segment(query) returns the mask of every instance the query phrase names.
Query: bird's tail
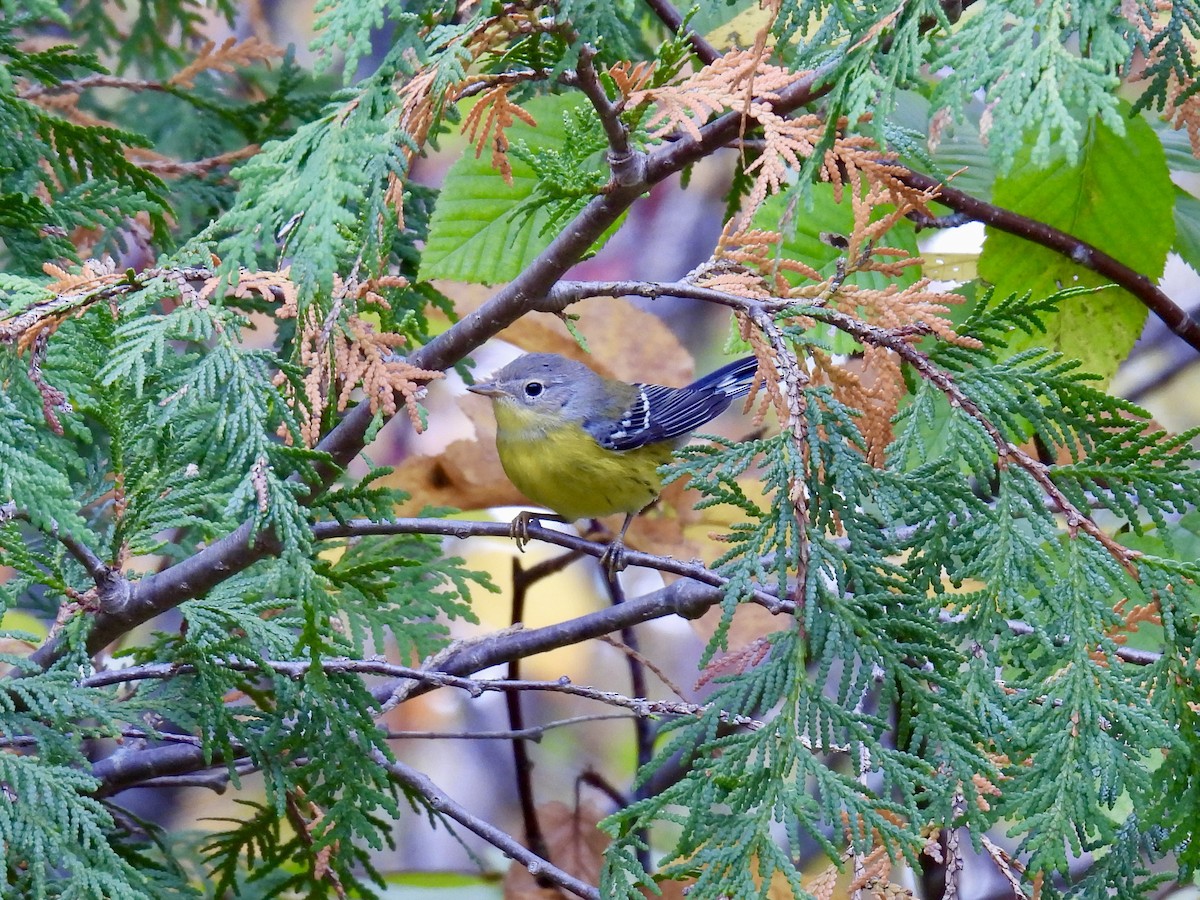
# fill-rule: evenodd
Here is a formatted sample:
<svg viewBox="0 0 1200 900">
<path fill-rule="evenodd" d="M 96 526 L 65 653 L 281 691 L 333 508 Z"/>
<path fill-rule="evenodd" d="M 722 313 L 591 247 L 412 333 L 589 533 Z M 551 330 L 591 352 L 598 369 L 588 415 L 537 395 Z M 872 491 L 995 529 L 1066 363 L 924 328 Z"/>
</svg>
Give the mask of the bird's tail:
<svg viewBox="0 0 1200 900">
<path fill-rule="evenodd" d="M 734 361 L 688 385 L 686 390 L 712 392 L 733 399 L 746 395 L 749 391 L 758 367 L 758 362 L 755 356 L 749 356 Z"/>
</svg>

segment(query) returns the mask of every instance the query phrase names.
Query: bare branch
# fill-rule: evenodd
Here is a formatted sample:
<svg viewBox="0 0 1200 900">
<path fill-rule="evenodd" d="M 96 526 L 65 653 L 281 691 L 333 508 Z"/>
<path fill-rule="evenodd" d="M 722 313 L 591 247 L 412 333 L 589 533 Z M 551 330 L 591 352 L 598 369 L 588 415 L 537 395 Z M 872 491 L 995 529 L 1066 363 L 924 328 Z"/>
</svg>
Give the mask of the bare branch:
<svg viewBox="0 0 1200 900">
<path fill-rule="evenodd" d="M 593 64 L 596 51 L 591 45 L 586 44 L 581 48 L 576 72 L 567 80 L 576 86 L 587 96 L 603 126 L 609 145 L 607 158 L 615 184 L 626 185 L 640 182 L 644 178 L 645 154 L 630 147 L 627 130 L 620 118 L 620 109 L 609 100 L 604 88 L 599 79 Z"/>
<path fill-rule="evenodd" d="M 43 96 L 57 96 L 65 94 L 80 93 L 93 88 L 117 88 L 137 93 L 147 91 L 169 93 L 178 93 L 177 89 L 160 82 L 128 78 L 107 74 L 95 74 L 77 79 L 51 84 L 40 83 L 27 85 L 18 94 L 23 100 L 34 100 Z"/>
<path fill-rule="evenodd" d="M 1200 350 L 1200 324 L 1160 289 L 1152 280 L 1077 237 L 1044 223 L 983 201 L 945 185 L 935 178 L 909 169 L 898 177 L 906 184 L 920 190 L 937 190 L 935 201 L 971 219 L 1053 250 L 1075 263 L 1103 275 L 1131 293 L 1161 319 L 1168 328 L 1195 349 Z"/>
<path fill-rule="evenodd" d="M 526 849 L 508 834 L 472 814 L 441 791 L 427 776 L 399 761 L 390 761 L 380 758 L 378 762 L 384 765 L 394 779 L 409 790 L 421 795 L 432 809 L 458 822 L 493 845 L 504 851 L 508 856 L 525 866 L 533 877 L 548 880 L 586 900 L 600 900 L 600 893 L 596 888 L 583 882 Z"/>
<path fill-rule="evenodd" d="M 319 540 L 356 536 L 407 534 L 437 534 L 463 539 L 474 536 L 511 537 L 511 526 L 507 523 L 424 518 L 401 518 L 392 520 L 378 521 L 358 519 L 341 522 L 321 522 L 313 525 L 313 536 Z M 703 565 L 626 548 L 623 558 L 628 565 L 655 569 L 690 579 L 709 586 L 723 588 L 728 581 Z M 539 523 L 531 523 L 527 531 L 530 538 L 599 559 L 607 549 L 608 544 L 587 540 L 577 535 L 550 529 Z M 779 598 L 762 589 L 745 598 L 775 613 L 790 612 Z"/>
<path fill-rule="evenodd" d="M 103 585 L 112 575 L 112 571 L 108 565 L 85 544 L 68 535 L 56 531 L 55 536 L 67 551 L 76 559 L 99 586 Z"/>
</svg>

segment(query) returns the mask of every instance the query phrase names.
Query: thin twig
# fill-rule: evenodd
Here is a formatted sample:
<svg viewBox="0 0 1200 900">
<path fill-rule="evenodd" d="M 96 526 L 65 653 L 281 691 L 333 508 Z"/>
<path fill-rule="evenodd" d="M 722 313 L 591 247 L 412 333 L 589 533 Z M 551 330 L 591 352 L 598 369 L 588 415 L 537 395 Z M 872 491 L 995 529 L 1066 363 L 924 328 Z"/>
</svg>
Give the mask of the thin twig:
<svg viewBox="0 0 1200 900">
<path fill-rule="evenodd" d="M 18 96 L 24 100 L 32 100 L 42 96 L 55 96 L 72 93 L 78 93 L 95 88 L 115 88 L 136 92 L 146 92 L 181 93 L 176 88 L 159 82 L 127 78 L 106 74 L 95 74 L 77 79 L 60 82 L 56 84 L 32 84 L 19 91 Z"/>
<path fill-rule="evenodd" d="M 683 18 L 679 11 L 667 0 L 643 0 L 659 20 L 672 32 L 678 34 L 683 27 Z M 719 58 L 720 52 L 702 36 L 693 29 L 689 28 L 685 34 L 697 55 L 704 63 L 709 64 Z"/>
<path fill-rule="evenodd" d="M 683 690 L 677 685 L 673 681 L 662 668 L 655 663 L 652 659 L 624 643 L 620 640 L 608 635 L 604 635 L 597 638 L 600 642 L 612 647 L 621 653 L 637 659 L 643 667 L 654 674 L 662 684 L 676 696 L 682 698 L 684 694 Z"/>
<path fill-rule="evenodd" d="M 91 578 L 99 585 L 107 581 L 111 575 L 111 568 L 85 544 L 68 535 L 56 530 L 54 536 L 63 546 L 83 567 Z"/>
<path fill-rule="evenodd" d="M 645 175 L 645 154 L 630 147 L 628 131 L 621 119 L 619 106 L 610 101 L 593 65 L 596 49 L 589 44 L 585 44 L 580 50 L 576 71 L 570 81 L 582 91 L 591 103 L 604 129 L 609 146 L 607 157 L 614 183 L 618 185 L 627 185 L 641 182 Z"/>
<path fill-rule="evenodd" d="M 532 764 L 528 752 L 528 746 L 524 740 L 514 739 L 511 744 L 519 803 L 527 846 L 540 857 L 550 860 L 549 847 L 541 828 L 533 791 Z M 560 570 L 564 560 L 573 554 L 568 553 L 547 561 L 558 564 L 558 568 L 542 566 L 534 575 L 523 568 L 518 555 L 512 558 L 512 580 L 513 588 L 511 617 L 513 626 L 523 622 L 525 602 L 530 588 L 540 580 Z M 505 694 L 505 704 L 510 728 L 514 731 L 524 730 L 525 726 L 520 693 L 513 691 Z M 521 657 L 508 661 L 507 679 L 513 682 L 520 681 Z M 545 876 L 539 876 L 538 887 L 550 887 L 543 880 Z"/>
<path fill-rule="evenodd" d="M 648 686 L 644 668 L 641 663 L 637 633 L 631 625 L 621 629 L 621 641 L 632 651 L 625 655 L 630 675 L 630 688 L 634 696 L 643 697 L 648 696 Z M 635 772 L 643 771 L 653 758 L 655 739 L 655 731 L 647 717 L 638 717 L 633 720 L 635 743 Z M 603 566 L 606 585 L 611 605 L 618 605 L 626 602 L 618 572 L 608 566 Z M 644 827 L 638 829 L 634 835 L 634 842 L 637 848 L 636 855 L 643 870 L 650 871 L 652 865 L 649 851 L 650 837 L 648 829 Z M 634 799 L 644 799 L 640 788 Z"/>
<path fill-rule="evenodd" d="M 539 726 L 529 726 L 519 730 L 479 731 L 466 732 L 444 731 L 388 731 L 385 736 L 390 740 L 432 740 L 436 739 L 457 740 L 524 740 L 539 743 L 547 732 L 556 729 L 590 722 L 628 719 L 629 715 L 622 713 L 582 715 L 552 721 Z"/>
<path fill-rule="evenodd" d="M 313 525 L 313 537 L 318 540 L 370 535 L 413 534 L 434 534 L 462 539 L 481 536 L 511 538 L 510 523 L 469 521 L 429 518 L 398 518 L 393 520 L 377 521 L 357 519 L 340 522 L 320 522 Z M 713 587 L 724 588 L 728 581 L 700 563 L 692 563 L 626 548 L 621 559 L 628 565 L 650 568 L 691 579 Z M 577 535 L 550 529 L 532 522 L 527 529 L 531 539 L 553 544 L 583 555 L 601 558 L 608 547 L 607 543 L 589 541 Z M 743 599 L 762 606 L 773 613 L 791 613 L 791 605 L 760 588 Z"/>
<path fill-rule="evenodd" d="M 391 776 L 400 784 L 423 797 L 432 809 L 458 822 L 523 865 L 537 880 L 546 879 L 586 900 L 600 900 L 600 892 L 593 886 L 585 883 L 523 847 L 508 834 L 474 815 L 450 798 L 424 774 L 399 761 L 380 760 Z"/>
</svg>

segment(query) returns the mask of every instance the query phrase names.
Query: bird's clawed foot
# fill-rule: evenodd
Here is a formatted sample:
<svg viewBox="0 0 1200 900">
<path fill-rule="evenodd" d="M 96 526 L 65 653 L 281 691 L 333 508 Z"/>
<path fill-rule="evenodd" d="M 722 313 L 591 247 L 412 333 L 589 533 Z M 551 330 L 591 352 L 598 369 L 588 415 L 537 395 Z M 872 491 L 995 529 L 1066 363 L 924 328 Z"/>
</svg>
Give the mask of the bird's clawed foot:
<svg viewBox="0 0 1200 900">
<path fill-rule="evenodd" d="M 609 544 L 599 559 L 599 563 L 609 578 L 613 578 L 626 567 L 624 556 L 625 549 L 623 538 L 619 536 Z"/>
<path fill-rule="evenodd" d="M 509 530 L 510 537 L 514 540 L 519 551 L 524 552 L 524 548 L 531 539 L 529 532 L 529 525 L 534 522 L 540 523 L 544 521 L 566 521 L 563 517 L 549 513 L 540 513 L 525 510 L 520 512 L 512 521 Z"/>
</svg>

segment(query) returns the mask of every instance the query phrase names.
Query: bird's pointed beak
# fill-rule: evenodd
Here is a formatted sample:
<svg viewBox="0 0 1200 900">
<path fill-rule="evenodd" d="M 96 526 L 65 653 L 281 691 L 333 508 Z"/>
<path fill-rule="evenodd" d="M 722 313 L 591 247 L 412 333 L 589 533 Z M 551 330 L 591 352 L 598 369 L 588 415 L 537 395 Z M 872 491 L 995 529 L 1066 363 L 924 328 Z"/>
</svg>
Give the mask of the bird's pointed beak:
<svg viewBox="0 0 1200 900">
<path fill-rule="evenodd" d="M 467 387 L 468 391 L 481 395 L 491 397 L 505 396 L 506 392 L 497 382 L 491 381 L 486 381 Z"/>
</svg>

